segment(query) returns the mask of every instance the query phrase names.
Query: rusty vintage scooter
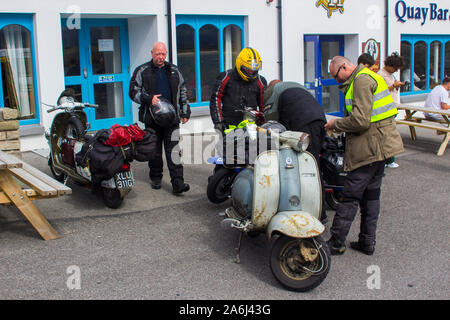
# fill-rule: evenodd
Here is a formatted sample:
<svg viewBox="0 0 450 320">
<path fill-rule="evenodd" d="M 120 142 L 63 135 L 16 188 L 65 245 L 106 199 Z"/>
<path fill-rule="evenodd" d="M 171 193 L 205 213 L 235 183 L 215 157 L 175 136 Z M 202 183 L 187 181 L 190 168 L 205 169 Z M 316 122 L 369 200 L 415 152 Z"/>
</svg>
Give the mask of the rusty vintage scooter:
<svg viewBox="0 0 450 320">
<path fill-rule="evenodd" d="M 309 143 L 309 137 L 307 133 L 286 131 L 279 134 L 279 150 L 271 150 L 263 152 L 257 156 L 253 166 L 248 166 L 237 175 L 232 186 L 231 194 L 232 206 L 225 210 L 225 218 L 221 223 L 222 227 L 235 229 L 241 231 L 236 262 L 240 262 L 239 252 L 242 236 L 245 232 L 251 236 L 259 232 L 265 232 L 268 239 L 271 243 L 270 264 L 271 270 L 276 279 L 289 290 L 298 291 L 308 291 L 318 286 L 326 277 L 330 268 L 331 262 L 330 252 L 325 241 L 321 236 L 325 229 L 324 225 L 319 221 L 322 198 L 321 184 L 317 162 L 311 154 L 305 151 Z"/>
</svg>

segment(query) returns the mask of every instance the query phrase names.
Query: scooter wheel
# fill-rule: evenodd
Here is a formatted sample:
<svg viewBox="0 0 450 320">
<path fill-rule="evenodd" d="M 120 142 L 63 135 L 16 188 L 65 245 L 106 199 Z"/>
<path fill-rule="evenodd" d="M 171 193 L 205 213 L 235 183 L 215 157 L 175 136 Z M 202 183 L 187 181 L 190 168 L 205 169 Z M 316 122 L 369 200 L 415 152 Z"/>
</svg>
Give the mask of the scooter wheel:
<svg viewBox="0 0 450 320">
<path fill-rule="evenodd" d="M 221 203 L 229 199 L 231 192 L 231 186 L 233 182 L 236 172 L 233 170 L 225 168 L 220 168 L 208 179 L 207 192 L 207 196 L 209 200 L 213 203 Z"/>
<path fill-rule="evenodd" d="M 84 139 L 85 133 L 85 127 L 83 123 L 81 122 L 79 118 L 75 117 L 72 117 L 67 120 L 67 123 L 65 131 L 66 136 L 72 138 L 79 140 L 80 140 Z"/>
<path fill-rule="evenodd" d="M 275 241 L 271 249 L 270 260 L 270 264 L 271 270 L 275 278 L 285 287 L 289 290 L 302 292 L 309 291 L 321 284 L 326 277 L 329 271 L 331 263 L 331 257 L 330 252 L 326 243 L 320 236 L 312 238 L 298 239 L 281 235 Z"/>
<path fill-rule="evenodd" d="M 119 208 L 123 201 L 124 197 L 123 197 L 118 189 L 104 188 L 103 186 L 102 191 L 103 199 L 106 206 L 110 208 L 115 209 Z"/>
<path fill-rule="evenodd" d="M 50 170 L 52 174 L 55 179 L 56 180 L 60 182 L 64 182 L 65 178 L 66 178 L 66 174 L 62 172 L 54 167 L 52 159 L 50 154 L 48 164 L 50 168 Z"/>
</svg>

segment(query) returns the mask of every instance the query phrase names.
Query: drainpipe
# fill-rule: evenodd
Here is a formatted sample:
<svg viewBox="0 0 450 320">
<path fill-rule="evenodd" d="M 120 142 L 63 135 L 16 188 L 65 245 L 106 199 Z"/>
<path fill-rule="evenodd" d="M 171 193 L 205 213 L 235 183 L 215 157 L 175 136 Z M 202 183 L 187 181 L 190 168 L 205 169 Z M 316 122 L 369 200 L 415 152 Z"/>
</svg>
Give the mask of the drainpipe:
<svg viewBox="0 0 450 320">
<path fill-rule="evenodd" d="M 278 60 L 279 68 L 279 80 L 283 81 L 283 53 L 282 24 L 282 0 L 278 0 L 278 3 L 276 7 L 278 11 L 278 50 L 279 62 Z"/>
<path fill-rule="evenodd" d="M 389 0 L 385 0 L 385 43 L 385 58 L 389 56 Z M 381 62 L 380 63 L 381 65 Z"/>
<path fill-rule="evenodd" d="M 166 2 L 167 6 L 167 10 L 168 28 L 168 58 L 170 63 L 173 63 L 172 46 L 172 15 L 171 4 L 171 0 L 167 0 Z"/>
</svg>

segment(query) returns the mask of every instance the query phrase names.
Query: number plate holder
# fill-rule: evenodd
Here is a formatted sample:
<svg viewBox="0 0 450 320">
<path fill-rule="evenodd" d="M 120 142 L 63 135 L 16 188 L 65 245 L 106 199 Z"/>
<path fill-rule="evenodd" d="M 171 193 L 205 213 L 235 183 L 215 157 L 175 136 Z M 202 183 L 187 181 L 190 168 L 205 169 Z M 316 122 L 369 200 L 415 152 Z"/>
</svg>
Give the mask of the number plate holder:
<svg viewBox="0 0 450 320">
<path fill-rule="evenodd" d="M 116 185 L 117 189 L 124 189 L 131 188 L 133 187 L 135 182 L 132 171 L 130 170 L 121 172 L 115 174 L 114 178 Z"/>
</svg>

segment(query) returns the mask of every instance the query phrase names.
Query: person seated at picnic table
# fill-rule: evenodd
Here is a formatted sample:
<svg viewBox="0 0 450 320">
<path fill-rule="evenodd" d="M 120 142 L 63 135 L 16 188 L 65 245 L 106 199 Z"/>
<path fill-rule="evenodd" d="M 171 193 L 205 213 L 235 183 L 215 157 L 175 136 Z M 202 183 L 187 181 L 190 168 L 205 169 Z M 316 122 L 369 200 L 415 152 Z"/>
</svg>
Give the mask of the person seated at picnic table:
<svg viewBox="0 0 450 320">
<path fill-rule="evenodd" d="M 437 110 L 450 110 L 450 106 L 448 101 L 449 99 L 450 81 L 450 77 L 445 77 L 441 85 L 436 86 L 427 96 L 424 107 Z M 438 114 L 423 112 L 426 119 L 434 121 L 435 120 L 444 120 L 442 116 Z"/>
</svg>

